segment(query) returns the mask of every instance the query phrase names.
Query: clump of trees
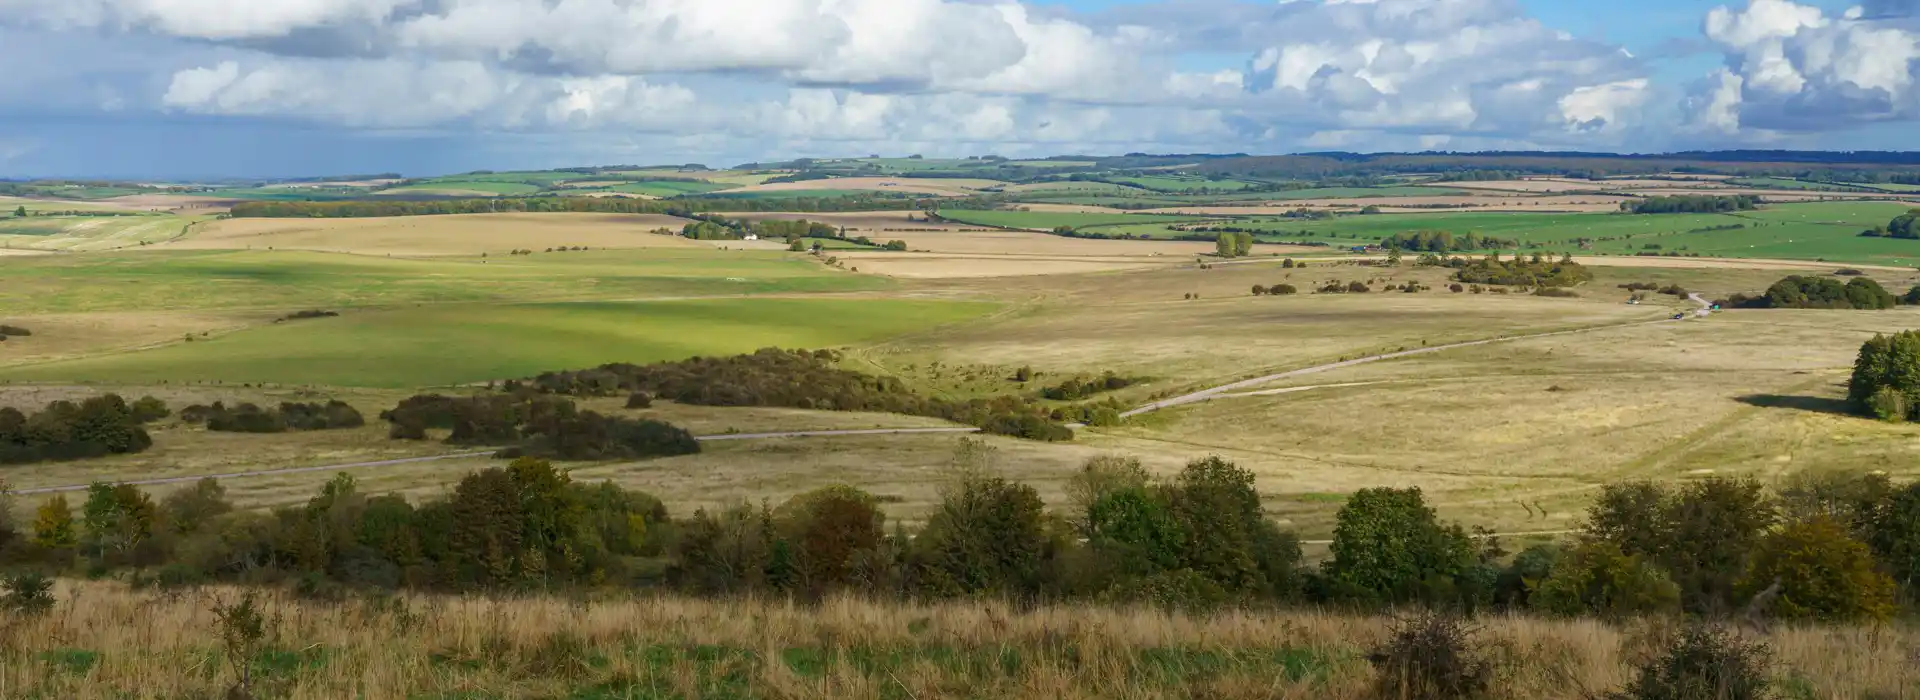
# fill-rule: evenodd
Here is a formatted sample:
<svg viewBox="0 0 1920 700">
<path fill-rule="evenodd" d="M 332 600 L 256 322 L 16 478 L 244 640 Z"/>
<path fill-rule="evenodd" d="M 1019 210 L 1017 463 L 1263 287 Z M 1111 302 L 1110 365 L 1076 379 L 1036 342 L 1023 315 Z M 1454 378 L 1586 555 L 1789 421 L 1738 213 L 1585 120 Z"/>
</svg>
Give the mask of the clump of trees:
<svg viewBox="0 0 1920 700">
<path fill-rule="evenodd" d="M 1448 231 L 1415 231 L 1399 233 L 1383 239 L 1379 245 L 1385 248 L 1415 252 L 1440 253 L 1511 248 L 1518 248 L 1521 244 L 1517 240 L 1487 237 L 1471 232 L 1458 236 Z"/>
<path fill-rule="evenodd" d="M 836 367 L 841 357 L 832 351 L 783 350 L 770 347 L 751 354 L 720 358 L 698 358 L 647 365 L 611 364 L 593 369 L 543 373 L 525 384 L 540 393 L 580 396 L 607 396 L 646 391 L 650 396 L 685 404 L 717 406 L 760 406 L 824 410 L 882 412 L 934 417 L 976 426 L 993 433 L 1050 441 L 1071 440 L 1072 432 L 1050 422 L 1047 409 L 1029 398 L 1014 396 L 952 400 L 920 396 L 896 378 L 872 376 Z"/>
<path fill-rule="evenodd" d="M 1462 283 L 1530 287 L 1571 287 L 1593 280 L 1593 274 L 1588 268 L 1572 260 L 1569 254 L 1557 260 L 1536 253 L 1529 258 L 1518 256 L 1506 261 L 1496 254 L 1461 264 L 1454 274 L 1454 280 Z"/>
<path fill-rule="evenodd" d="M 3 324 L 0 324 L 0 341 L 8 337 L 27 337 L 33 335 L 29 329 L 23 327 Z"/>
<path fill-rule="evenodd" d="M 1920 209 L 1916 209 L 1891 220 L 1888 224 L 1863 231 L 1860 235 L 1864 237 L 1882 237 L 1902 239 L 1920 239 Z"/>
<path fill-rule="evenodd" d="M 1217 257 L 1232 258 L 1244 257 L 1251 254 L 1255 240 L 1252 234 L 1245 232 L 1228 232 L 1219 234 L 1215 240 Z"/>
<path fill-rule="evenodd" d="M 665 422 L 603 415 L 595 411 L 580 410 L 572 400 L 524 390 L 509 393 L 456 397 L 433 394 L 410 397 L 379 416 L 391 424 L 389 435 L 395 439 L 426 440 L 429 429 L 447 429 L 446 444 L 500 447 L 502 457 L 532 456 L 571 461 L 648 458 L 699 453 L 701 444 L 688 432 Z"/>
<path fill-rule="evenodd" d="M 49 403 L 41 410 L 29 415 L 11 407 L 0 407 L 0 464 L 22 464 L 49 461 L 68 461 L 144 451 L 153 444 L 142 424 L 165 416 L 165 405 L 149 397 L 131 406 L 117 394 L 103 394 L 77 403 L 62 400 Z"/>
<path fill-rule="evenodd" d="M 1831 277 L 1791 275 L 1773 284 L 1763 295 L 1757 297 L 1737 294 L 1722 302 L 1723 306 L 1734 308 L 1791 308 L 1876 310 L 1893 308 L 1901 301 L 1884 289 L 1878 282 L 1866 277 L 1853 277 L 1844 283 Z"/>
<path fill-rule="evenodd" d="M 1299 290 L 1293 284 L 1282 283 L 1271 286 L 1255 285 L 1252 290 L 1255 296 L 1269 295 L 1280 296 L 1297 294 Z"/>
<path fill-rule="evenodd" d="M 1077 378 L 1071 378 L 1059 384 L 1042 389 L 1041 394 L 1046 399 L 1060 401 L 1075 401 L 1106 392 L 1119 390 L 1138 383 L 1143 380 L 1136 378 L 1119 376 L 1110 371 L 1100 377 L 1088 380 Z"/>
<path fill-rule="evenodd" d="M 1861 346 L 1849 382 L 1849 402 L 1855 411 L 1889 421 L 1903 422 L 1920 418 L 1920 331 L 1904 331 L 1890 336 L 1879 334 Z"/>
<path fill-rule="evenodd" d="M 1316 290 L 1317 293 L 1328 294 L 1363 293 L 1371 293 L 1371 288 L 1365 283 L 1357 280 L 1344 283 L 1332 279 L 1327 284 Z"/>
<path fill-rule="evenodd" d="M 323 404 L 282 402 L 277 408 L 264 408 L 252 403 L 242 403 L 232 406 L 217 401 L 211 405 L 194 405 L 182 410 L 181 417 L 184 422 L 204 424 L 208 430 L 224 432 L 273 433 L 357 428 L 365 425 L 365 419 L 359 411 L 350 405 L 336 399 Z"/>
<path fill-rule="evenodd" d="M 1758 197 L 1750 195 L 1687 195 L 1683 196 L 1648 197 L 1620 203 L 1622 211 L 1634 214 L 1695 213 L 1719 213 L 1754 210 L 1758 207 L 1760 201 Z"/>
</svg>

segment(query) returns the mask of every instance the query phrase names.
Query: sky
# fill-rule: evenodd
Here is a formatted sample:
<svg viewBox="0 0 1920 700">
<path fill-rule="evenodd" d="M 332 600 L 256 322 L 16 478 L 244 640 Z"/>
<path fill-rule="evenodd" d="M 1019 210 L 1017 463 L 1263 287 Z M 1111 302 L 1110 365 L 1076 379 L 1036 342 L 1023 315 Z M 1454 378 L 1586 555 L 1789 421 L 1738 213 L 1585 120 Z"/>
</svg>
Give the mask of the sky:
<svg viewBox="0 0 1920 700">
<path fill-rule="evenodd" d="M 0 0 L 0 177 L 253 178 L 400 172 L 409 175 L 585 165 L 699 163 L 716 166 L 804 157 L 1106 154 L 1533 149 L 1642 152 L 1732 148 L 1920 151 L 1920 0 L 781 0 Z"/>
</svg>

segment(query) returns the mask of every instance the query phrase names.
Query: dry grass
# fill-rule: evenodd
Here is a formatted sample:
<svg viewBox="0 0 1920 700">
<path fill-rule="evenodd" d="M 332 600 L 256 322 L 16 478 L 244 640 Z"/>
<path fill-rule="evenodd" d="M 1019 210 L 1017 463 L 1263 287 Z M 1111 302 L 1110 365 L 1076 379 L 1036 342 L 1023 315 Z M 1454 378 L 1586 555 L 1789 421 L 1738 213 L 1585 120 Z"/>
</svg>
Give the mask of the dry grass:
<svg viewBox="0 0 1920 700">
<path fill-rule="evenodd" d="M 879 238 L 876 234 L 901 229 L 921 230 L 932 229 L 947 231 L 979 230 L 980 227 L 939 221 L 926 221 L 924 211 L 892 211 L 839 213 L 773 213 L 763 212 L 723 213 L 719 215 L 729 218 L 756 222 L 765 220 L 818 222 L 848 229 L 849 233 L 859 233 Z M 909 220 L 910 215 L 917 220 Z"/>
<path fill-rule="evenodd" d="M 1048 258 L 981 255 L 973 256 L 940 254 L 846 252 L 837 254 L 849 268 L 863 273 L 910 279 L 992 278 L 1027 276 L 1054 276 L 1136 269 L 1160 265 L 1177 264 L 1172 260 L 1088 258 Z"/>
<path fill-rule="evenodd" d="M 217 335 L 273 321 L 278 315 L 268 312 L 201 312 L 183 311 L 170 313 L 128 312 L 10 316 L 5 319 L 8 323 L 26 327 L 34 332 L 33 336 L 12 338 L 0 344 L 0 367 L 115 352 L 130 351 L 179 341 L 186 335 Z"/>
<path fill-rule="evenodd" d="M 688 221 L 666 215 L 630 215 L 551 213 L 512 213 L 356 219 L 234 219 L 215 222 L 199 227 L 193 237 L 164 246 L 171 249 L 257 249 L 304 250 L 379 255 L 424 256 L 504 254 L 513 249 L 542 250 L 556 246 L 610 248 L 695 247 L 699 243 L 674 236 L 652 235 L 650 231 L 663 227 L 677 231 Z"/>
<path fill-rule="evenodd" d="M 709 601 L 672 597 L 586 600 L 403 596 L 382 604 L 319 604 L 271 594 L 261 601 L 274 625 L 255 666 L 256 694 L 298 700 L 352 697 L 795 698 L 1278 698 L 1356 700 L 1368 697 L 1372 676 L 1364 653 L 1387 635 L 1391 619 L 1310 612 L 1231 612 L 1203 617 L 1095 607 L 1044 607 L 1022 612 L 995 604 L 907 605 L 836 599 L 811 608 L 780 601 Z M 222 660 L 213 605 L 240 599 L 241 592 L 227 588 L 141 594 L 110 583 L 66 583 L 57 589 L 62 602 L 46 616 L 9 620 L 0 630 L 0 696 L 88 699 L 218 697 L 235 677 Z M 1636 623 L 1623 626 L 1504 617 L 1482 620 L 1477 651 L 1498 661 L 1497 696 L 1530 700 L 1578 698 L 1625 684 L 1636 661 L 1655 651 L 1668 624 Z M 1917 679 L 1910 655 L 1920 641 L 1910 629 L 1778 628 L 1762 637 L 1775 650 L 1775 674 L 1816 697 L 1907 697 Z"/>
</svg>

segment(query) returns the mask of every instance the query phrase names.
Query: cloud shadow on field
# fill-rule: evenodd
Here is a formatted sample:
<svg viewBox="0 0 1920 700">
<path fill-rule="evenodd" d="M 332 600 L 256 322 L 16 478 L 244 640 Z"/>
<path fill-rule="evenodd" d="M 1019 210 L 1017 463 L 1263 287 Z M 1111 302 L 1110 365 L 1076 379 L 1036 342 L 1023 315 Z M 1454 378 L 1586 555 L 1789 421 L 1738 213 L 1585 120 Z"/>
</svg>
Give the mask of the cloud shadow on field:
<svg viewBox="0 0 1920 700">
<path fill-rule="evenodd" d="M 1765 408 L 1786 408 L 1826 414 L 1848 415 L 1852 413 L 1848 403 L 1845 399 L 1809 396 L 1792 396 L 1768 394 L 1757 394 L 1739 397 L 1735 400 L 1748 405 Z"/>
</svg>

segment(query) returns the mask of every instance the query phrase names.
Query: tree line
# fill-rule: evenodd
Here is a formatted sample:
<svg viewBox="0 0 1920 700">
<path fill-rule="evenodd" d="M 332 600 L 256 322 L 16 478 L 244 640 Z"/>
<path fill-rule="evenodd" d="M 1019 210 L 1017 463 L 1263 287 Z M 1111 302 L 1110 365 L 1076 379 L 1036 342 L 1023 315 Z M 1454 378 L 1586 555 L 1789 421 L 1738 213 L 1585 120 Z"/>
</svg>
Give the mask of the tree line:
<svg viewBox="0 0 1920 700">
<path fill-rule="evenodd" d="M 1752 210 L 1758 207 L 1760 199 L 1752 195 L 1684 195 L 1678 196 L 1647 197 L 1620 203 L 1621 211 L 1636 214 L 1697 213 L 1721 213 Z"/>
<path fill-rule="evenodd" d="M 606 415 L 579 408 L 573 401 L 520 388 L 507 393 L 462 397 L 427 394 L 407 398 L 379 416 L 390 424 L 389 435 L 391 439 L 426 440 L 429 428 L 449 431 L 443 442 L 450 445 L 500 447 L 497 456 L 507 458 L 527 456 L 573 461 L 639 459 L 700 453 L 700 444 L 690 432 L 665 422 Z"/>
<path fill-rule="evenodd" d="M 1920 286 L 1915 287 L 1902 297 L 1896 297 L 1871 278 L 1856 276 L 1844 283 L 1831 277 L 1790 275 L 1770 286 L 1766 292 L 1758 296 L 1736 293 L 1717 303 L 1726 308 L 1776 308 L 1880 310 L 1893 308 L 1900 303 L 1920 304 Z"/>
<path fill-rule="evenodd" d="M 605 197 L 538 197 L 475 199 L 407 200 L 354 200 L 329 202 L 251 201 L 234 204 L 230 215 L 236 218 L 355 218 L 520 212 L 569 213 L 662 214 L 691 218 L 694 213 L 722 211 L 783 212 L 885 211 L 906 208 L 924 209 L 935 206 L 932 201 L 861 195 L 821 198 L 697 198 L 658 200 Z M 950 206 L 956 202 L 942 201 Z"/>
<path fill-rule="evenodd" d="M 1448 231 L 1414 231 L 1399 233 L 1383 239 L 1380 244 L 1384 248 L 1416 252 L 1441 253 L 1464 251 L 1517 248 L 1522 244 L 1518 240 L 1483 236 L 1471 231 L 1459 237 Z"/>
<path fill-rule="evenodd" d="M 1010 396 L 953 400 L 918 395 L 896 378 L 872 376 L 836 367 L 841 358 L 835 352 L 766 348 L 750 354 L 720 358 L 695 357 L 686 360 L 642 365 L 615 363 L 592 369 L 543 373 L 524 383 L 510 382 L 509 392 L 524 386 L 543 393 L 579 396 L 607 396 L 640 393 L 689 405 L 782 407 L 816 410 L 881 412 L 934 417 L 981 428 L 992 433 L 1045 441 L 1071 441 L 1073 432 L 1049 419 L 1049 410 L 1028 397 Z"/>
<path fill-rule="evenodd" d="M 302 403 L 284 402 L 272 409 L 245 402 L 229 407 L 219 400 L 210 405 L 193 405 L 181 410 L 180 417 L 183 422 L 206 425 L 207 430 L 221 432 L 274 433 L 358 428 L 365 425 L 365 419 L 357 409 L 341 401 L 333 400 L 326 403 Z"/>
<path fill-rule="evenodd" d="M 1135 459 L 1093 458 L 1068 482 L 1066 504 L 1049 511 L 1033 487 L 991 474 L 989 449 L 968 440 L 956 458 L 956 476 L 919 530 L 887 525 L 881 497 L 850 486 L 832 486 L 796 495 L 780 503 L 744 504 L 675 517 L 657 497 L 609 483 L 587 484 L 535 457 L 467 474 L 448 494 L 415 503 L 400 495 L 364 495 L 350 475 L 338 475 L 305 503 L 261 511 L 237 511 L 211 477 L 158 500 L 133 485 L 94 484 L 77 512 L 62 495 L 46 500 L 26 523 L 0 516 L 0 563 L 56 571 L 132 569 L 135 579 L 160 584 L 292 582 L 303 594 L 326 595 L 344 588 L 479 591 L 657 588 L 711 596 L 782 595 L 811 600 L 839 592 L 894 599 L 992 598 L 1024 602 L 1081 601 L 1204 610 L 1224 606 L 1331 605 L 1362 609 L 1418 605 L 1473 613 L 1497 611 L 1616 618 L 1653 614 L 1736 615 L 1836 622 L 1888 619 L 1920 579 L 1920 485 L 1897 486 L 1880 474 L 1830 474 L 1799 478 L 1773 494 L 1751 480 L 1714 477 L 1676 485 L 1636 482 L 1604 487 L 1572 541 L 1507 552 L 1497 537 L 1441 520 L 1419 489 L 1369 488 L 1351 494 L 1337 514 L 1328 558 L 1306 565 L 1298 537 L 1266 517 L 1252 472 L 1217 457 L 1193 461 L 1172 478 L 1156 481 Z"/>
<path fill-rule="evenodd" d="M 13 407 L 0 407 L 0 464 L 23 464 L 48 461 L 68 461 L 141 452 L 152 446 L 152 439 L 143 426 L 171 414 L 163 402 L 148 396 L 130 404 L 117 394 L 102 394 L 77 403 L 64 400 L 51 402 L 30 416 Z"/>
<path fill-rule="evenodd" d="M 1244 257 L 1251 254 L 1255 239 L 1252 234 L 1244 232 L 1229 232 L 1218 234 L 1215 238 L 1216 256 L 1226 258 L 1233 258 Z"/>
<path fill-rule="evenodd" d="M 1458 257 L 1442 257 L 1435 255 L 1423 255 L 1415 263 L 1419 265 L 1438 266 L 1455 268 L 1453 279 L 1460 283 L 1547 288 L 1576 286 L 1594 279 L 1588 268 L 1572 260 L 1571 255 L 1564 255 L 1558 260 L 1536 253 L 1530 257 L 1514 256 L 1511 260 L 1503 259 L 1496 253 L 1482 258 L 1470 260 Z"/>
</svg>

